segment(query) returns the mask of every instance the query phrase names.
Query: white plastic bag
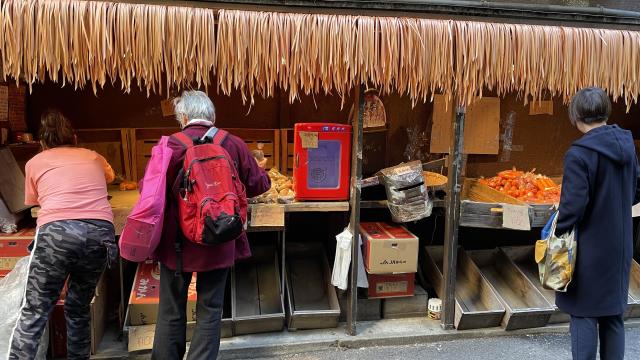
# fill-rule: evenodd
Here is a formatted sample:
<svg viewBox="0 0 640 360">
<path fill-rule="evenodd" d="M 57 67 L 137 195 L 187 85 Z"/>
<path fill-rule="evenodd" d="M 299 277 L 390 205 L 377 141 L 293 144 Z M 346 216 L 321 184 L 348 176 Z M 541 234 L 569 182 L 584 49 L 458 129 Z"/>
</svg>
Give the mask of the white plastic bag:
<svg viewBox="0 0 640 360">
<path fill-rule="evenodd" d="M 332 276 L 332 284 L 342 290 L 346 290 L 348 287 L 348 278 L 352 256 L 351 256 L 353 236 L 347 227 L 344 231 L 336 236 L 336 252 Z M 360 252 L 360 256 L 358 258 L 358 271 L 357 286 L 363 288 L 368 288 L 368 282 L 365 271 L 364 264 L 362 257 L 362 251 L 361 247 L 362 243 L 361 237 L 359 235 L 359 244 L 358 248 Z"/>
<path fill-rule="evenodd" d="M 9 342 L 23 304 L 29 267 L 29 257 L 24 257 L 18 261 L 14 269 L 10 272 L 4 278 L 0 279 L 0 303 L 3 303 L 0 307 L 0 359 L 6 360 L 8 352 Z M 40 342 L 40 346 L 36 358 L 38 360 L 45 360 L 48 344 L 48 333 L 46 329 Z"/>
</svg>

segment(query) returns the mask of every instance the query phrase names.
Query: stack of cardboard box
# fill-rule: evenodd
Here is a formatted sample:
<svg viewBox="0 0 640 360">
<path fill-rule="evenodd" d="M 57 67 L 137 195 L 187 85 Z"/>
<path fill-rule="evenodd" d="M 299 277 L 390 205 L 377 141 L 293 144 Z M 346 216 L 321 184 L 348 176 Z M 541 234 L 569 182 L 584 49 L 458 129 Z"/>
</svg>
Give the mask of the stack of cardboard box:
<svg viewBox="0 0 640 360">
<path fill-rule="evenodd" d="M 417 237 L 401 226 L 378 222 L 366 222 L 359 224 L 363 241 L 363 251 L 365 264 L 369 283 L 368 298 L 383 298 L 413 296 L 414 292 L 415 274 L 417 270 L 419 241 Z"/>
</svg>

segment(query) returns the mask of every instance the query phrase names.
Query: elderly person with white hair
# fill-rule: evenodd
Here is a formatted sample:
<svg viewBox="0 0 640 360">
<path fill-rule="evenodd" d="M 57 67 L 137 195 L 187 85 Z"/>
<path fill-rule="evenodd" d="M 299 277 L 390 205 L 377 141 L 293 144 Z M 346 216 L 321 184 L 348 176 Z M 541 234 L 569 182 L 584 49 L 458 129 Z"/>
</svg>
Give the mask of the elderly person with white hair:
<svg viewBox="0 0 640 360">
<path fill-rule="evenodd" d="M 190 347 L 188 359 L 215 359 L 218 353 L 220 337 L 220 326 L 227 279 L 230 267 L 238 260 L 247 258 L 251 255 L 247 237 L 244 233 L 237 239 L 214 246 L 200 245 L 190 241 L 176 241 L 182 235 L 178 221 L 178 206 L 177 202 L 181 180 L 180 172 L 187 148 L 173 135 L 168 142 L 174 153 L 167 174 L 167 203 L 162 238 L 155 255 L 160 263 L 161 282 L 160 289 L 160 301 L 152 357 L 154 359 L 184 359 L 186 344 L 186 328 L 187 318 L 186 309 L 189 287 L 193 272 L 197 273 L 197 323 Z M 184 134 L 193 139 L 201 138 L 215 123 L 215 109 L 213 103 L 206 94 L 200 91 L 186 91 L 175 102 L 175 114 Z M 270 181 L 265 171 L 260 167 L 243 140 L 229 133 L 221 144 L 234 161 L 241 181 L 245 186 L 247 197 L 255 197 L 267 191 L 270 187 Z M 182 267 L 181 272 L 176 271 L 178 256 L 182 256 Z M 177 254 L 176 244 L 181 244 L 181 255 Z"/>
</svg>

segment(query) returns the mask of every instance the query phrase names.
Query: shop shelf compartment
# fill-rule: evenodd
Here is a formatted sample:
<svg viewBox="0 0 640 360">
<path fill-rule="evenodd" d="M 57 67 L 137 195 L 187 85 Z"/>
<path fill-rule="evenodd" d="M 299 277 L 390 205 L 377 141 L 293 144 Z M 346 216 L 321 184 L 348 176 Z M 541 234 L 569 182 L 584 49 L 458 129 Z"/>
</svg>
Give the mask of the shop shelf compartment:
<svg viewBox="0 0 640 360">
<path fill-rule="evenodd" d="M 540 282 L 539 275 L 538 266 L 534 258 L 534 246 L 517 246 L 515 247 L 504 247 L 500 249 L 502 250 L 522 273 L 536 288 L 544 297 L 547 301 L 554 309 L 549 321 L 550 324 L 564 323 L 569 322 L 570 318 L 568 314 L 561 311 L 555 305 L 555 291 L 544 288 Z"/>
<path fill-rule="evenodd" d="M 280 283 L 280 274 L 277 254 L 274 246 L 257 246 L 252 248 L 253 257 L 248 261 L 237 263 L 232 273 L 233 322 L 236 335 L 240 335 L 276 331 L 281 331 L 284 326 L 284 306 Z"/>
<path fill-rule="evenodd" d="M 286 266 L 286 286 L 288 329 L 292 331 L 300 329 L 310 329 L 333 328 L 337 327 L 340 315 L 340 308 L 338 299 L 334 288 L 330 281 L 331 277 L 331 272 L 325 252 L 321 244 L 305 244 L 289 243 L 286 250 L 287 261 Z"/>
<path fill-rule="evenodd" d="M 518 269 L 500 249 L 484 250 L 467 251 L 468 255 L 479 270 L 481 274 L 491 285 L 506 309 L 506 313 L 502 321 L 502 326 L 507 330 L 541 327 L 546 325 L 554 311 L 553 307 L 528 279 Z"/>
<path fill-rule="evenodd" d="M 497 295 L 488 282 L 484 279 L 468 257 L 460 248 L 457 255 L 456 292 L 455 327 L 459 330 L 494 327 L 499 326 L 505 313 L 505 308 L 498 299 Z M 443 296 L 443 247 L 429 246 L 426 249 L 426 256 L 423 262 L 423 269 L 428 279 L 435 289 L 441 299 Z"/>
</svg>

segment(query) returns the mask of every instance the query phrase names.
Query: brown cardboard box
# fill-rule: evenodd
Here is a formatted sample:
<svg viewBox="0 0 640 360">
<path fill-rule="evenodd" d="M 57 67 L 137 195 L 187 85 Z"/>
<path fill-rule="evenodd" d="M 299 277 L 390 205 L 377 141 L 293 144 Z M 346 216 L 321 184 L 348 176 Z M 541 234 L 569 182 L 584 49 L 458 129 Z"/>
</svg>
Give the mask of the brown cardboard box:
<svg viewBox="0 0 640 360">
<path fill-rule="evenodd" d="M 107 324 L 108 319 L 107 308 L 107 283 L 104 272 L 97 285 L 94 297 L 90 305 L 91 325 L 91 354 L 95 355 L 102 340 Z"/>
<path fill-rule="evenodd" d="M 365 266 L 369 274 L 384 274 L 413 273 L 417 272 L 419 242 L 418 238 L 401 226 L 378 222 L 370 223 L 360 223 L 360 228 L 362 235 L 364 250 L 364 256 Z"/>
<path fill-rule="evenodd" d="M 157 320 L 157 315 L 159 302 L 160 278 L 160 269 L 158 263 L 147 261 L 138 265 L 129 302 L 130 324 L 134 326 L 142 325 L 155 324 Z M 187 321 L 195 321 L 196 313 L 196 302 L 197 298 L 196 285 L 196 277 L 194 273 L 189 289 L 189 293 L 187 307 Z"/>
</svg>

